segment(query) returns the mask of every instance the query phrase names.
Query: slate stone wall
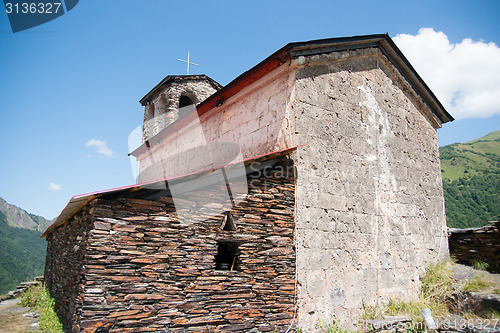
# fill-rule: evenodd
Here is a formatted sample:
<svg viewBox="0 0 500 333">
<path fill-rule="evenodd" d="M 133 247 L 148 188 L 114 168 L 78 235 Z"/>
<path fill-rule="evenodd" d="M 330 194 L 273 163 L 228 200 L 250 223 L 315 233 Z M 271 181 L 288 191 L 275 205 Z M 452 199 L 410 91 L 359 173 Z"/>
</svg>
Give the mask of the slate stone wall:
<svg viewBox="0 0 500 333">
<path fill-rule="evenodd" d="M 218 332 L 224 331 L 259 332 L 285 331 L 292 322 L 294 310 L 295 274 L 294 221 L 294 179 L 292 174 L 285 174 L 282 167 L 248 175 L 249 196 L 230 211 L 236 231 L 222 230 L 223 215 L 207 216 L 204 221 L 191 223 L 177 220 L 171 197 L 162 197 L 153 201 L 124 196 L 95 199 L 67 223 L 49 235 L 46 276 L 47 285 L 55 299 L 66 330 L 72 332 Z M 232 270 L 216 270 L 216 259 L 222 242 L 236 246 L 237 259 L 231 262 Z"/>
<path fill-rule="evenodd" d="M 47 251 L 44 276 L 44 282 L 51 294 L 55 298 L 57 305 L 57 313 L 68 332 L 79 332 L 78 324 L 84 297 L 84 266 L 87 256 L 89 239 L 92 238 L 92 231 L 94 218 L 91 212 L 93 205 L 83 207 L 81 211 L 72 218 L 70 222 L 60 227 L 54 232 L 47 236 Z"/>
<path fill-rule="evenodd" d="M 492 271 L 500 272 L 500 221 L 494 221 L 491 225 L 480 228 L 456 229 L 450 229 L 449 236 L 449 242 L 450 254 L 456 258 L 461 263 L 472 265 L 477 261 L 488 263 Z"/>
</svg>

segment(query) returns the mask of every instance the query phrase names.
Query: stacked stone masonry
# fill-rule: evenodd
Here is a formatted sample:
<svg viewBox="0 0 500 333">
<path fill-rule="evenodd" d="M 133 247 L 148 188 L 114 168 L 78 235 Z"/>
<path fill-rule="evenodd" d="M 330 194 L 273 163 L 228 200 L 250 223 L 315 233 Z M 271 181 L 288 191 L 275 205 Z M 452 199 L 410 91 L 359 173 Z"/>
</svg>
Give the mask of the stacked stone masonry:
<svg viewBox="0 0 500 333">
<path fill-rule="evenodd" d="M 57 229 L 47 237 L 49 245 L 45 275 L 46 283 L 58 306 L 57 310 L 67 332 L 217 332 L 246 331 L 263 332 L 284 331 L 291 324 L 294 310 L 295 278 L 294 217 L 294 181 L 292 175 L 284 176 L 282 169 L 272 171 L 268 169 L 264 176 L 249 176 L 249 193 L 246 199 L 230 211 L 237 230 L 227 231 L 220 229 L 224 215 L 209 216 L 202 222 L 189 223 L 178 221 L 171 197 L 162 197 L 153 201 L 122 196 L 94 199 L 67 223 Z M 220 241 L 233 242 L 238 245 L 236 261 L 233 270 L 217 270 L 215 259 Z"/>
<path fill-rule="evenodd" d="M 449 234 L 449 242 L 450 254 L 456 258 L 459 262 L 471 265 L 477 262 L 483 262 L 488 263 L 491 269 L 500 272 L 500 221 L 494 221 L 490 225 L 480 228 L 458 229 L 450 229 Z"/>
<path fill-rule="evenodd" d="M 198 104 L 222 87 L 208 79 L 197 80 L 197 76 L 173 77 L 173 83 L 158 91 L 148 98 L 152 99 L 145 106 L 143 129 L 143 142 L 150 139 L 179 118 L 179 109 L 181 96 L 187 96 L 194 105 Z"/>
</svg>

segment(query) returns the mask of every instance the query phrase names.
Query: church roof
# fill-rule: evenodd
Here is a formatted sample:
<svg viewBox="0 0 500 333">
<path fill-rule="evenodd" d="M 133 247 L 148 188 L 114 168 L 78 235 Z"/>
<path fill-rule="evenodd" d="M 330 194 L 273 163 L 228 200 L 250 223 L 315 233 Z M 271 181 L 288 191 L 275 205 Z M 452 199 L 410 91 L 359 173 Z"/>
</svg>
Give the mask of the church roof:
<svg viewBox="0 0 500 333">
<path fill-rule="evenodd" d="M 433 114 L 443 123 L 449 122 L 454 120 L 434 94 L 392 40 L 388 34 L 375 34 L 358 36 L 334 38 L 289 43 L 238 77 L 196 106 L 198 117 L 222 104 L 226 100 L 272 71 L 295 58 L 318 54 L 369 48 L 378 48 L 397 69 L 430 108 Z M 177 76 L 168 76 L 154 88 L 141 100 L 142 105 L 160 88 L 175 79 L 204 78 L 211 80 L 207 75 L 179 75 Z M 177 120 L 156 135 L 161 136 L 167 136 L 183 127 L 191 121 L 191 117 L 184 117 Z M 145 151 L 147 144 L 146 142 L 128 155 L 138 156 Z"/>
<path fill-rule="evenodd" d="M 379 48 L 386 57 L 399 71 L 428 105 L 436 116 L 444 123 L 454 120 L 441 103 L 415 70 L 403 54 L 391 39 L 388 34 L 377 34 L 375 35 L 367 35 L 324 39 L 301 42 L 294 42 L 286 45 L 252 68 L 242 74 L 218 91 L 197 106 L 198 114 L 201 115 L 215 107 L 225 100 L 232 96 L 245 87 L 256 81 L 268 73 L 294 58 L 317 54 L 368 48 Z"/>
<path fill-rule="evenodd" d="M 159 180 L 140 184 L 135 184 L 107 190 L 100 191 L 79 195 L 73 196 L 59 215 L 53 222 L 42 234 L 39 238 L 45 238 L 58 227 L 66 223 L 72 217 L 76 214 L 92 200 L 107 195 L 130 195 L 134 193 L 140 194 L 140 192 L 152 192 L 156 185 L 160 185 L 164 186 L 170 184 L 168 182 L 179 183 L 195 179 L 199 177 L 210 175 L 216 171 L 238 163 L 242 163 L 246 166 L 254 162 L 260 163 L 287 155 L 301 146 L 294 147 L 285 149 L 261 155 L 255 156 L 239 161 L 235 161 L 228 164 L 189 174 Z M 256 171 L 252 167 L 248 172 Z M 168 191 L 168 187 L 166 190 L 161 191 Z"/>
<path fill-rule="evenodd" d="M 165 86 L 173 82 L 178 82 L 190 80 L 205 80 L 209 82 L 214 88 L 218 90 L 223 87 L 218 83 L 206 75 L 202 74 L 200 75 L 168 75 L 161 81 L 140 100 L 141 105 L 146 105 L 148 101 L 154 98 L 155 93 Z"/>
<path fill-rule="evenodd" d="M 376 35 L 370 35 L 335 38 L 289 43 L 252 68 L 245 72 L 223 87 L 205 75 L 171 75 L 166 77 L 140 100 L 141 104 L 145 105 L 159 89 L 170 83 L 182 80 L 207 80 L 219 90 L 197 106 L 197 112 L 200 116 L 222 104 L 221 103 L 277 68 L 297 57 L 331 52 L 335 52 L 368 48 L 378 48 L 412 86 L 429 107 L 437 118 L 443 123 L 452 121 L 453 117 L 448 113 L 440 102 L 392 40 L 386 33 Z M 49 234 L 58 226 L 63 224 L 89 202 L 93 199 L 104 194 L 117 193 L 125 193 L 131 191 L 143 190 L 145 184 L 138 184 L 110 190 L 73 197 L 53 224 L 40 237 L 45 237 Z M 180 119 L 164 130 L 174 131 L 190 120 L 186 117 Z"/>
</svg>

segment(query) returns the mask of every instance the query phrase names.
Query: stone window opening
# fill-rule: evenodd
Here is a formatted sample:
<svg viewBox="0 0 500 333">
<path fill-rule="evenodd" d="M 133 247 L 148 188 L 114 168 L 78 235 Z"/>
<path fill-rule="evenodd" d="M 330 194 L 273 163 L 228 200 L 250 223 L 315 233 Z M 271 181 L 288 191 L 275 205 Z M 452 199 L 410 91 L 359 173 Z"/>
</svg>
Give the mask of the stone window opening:
<svg viewBox="0 0 500 333">
<path fill-rule="evenodd" d="M 186 95 L 181 95 L 179 99 L 179 108 L 185 107 L 190 105 L 195 104 L 193 100 L 189 97 Z"/>
<path fill-rule="evenodd" d="M 162 114 L 166 113 L 168 110 L 167 111 L 168 104 L 167 99 L 165 94 L 161 94 L 159 101 L 159 109 L 157 113 L 161 115 Z"/>
<path fill-rule="evenodd" d="M 154 118 L 155 114 L 154 115 L 155 107 L 153 103 L 146 105 L 146 115 L 145 120 L 152 120 Z"/>
<path fill-rule="evenodd" d="M 222 230 L 227 231 L 235 231 L 237 230 L 235 222 L 233 217 L 231 213 L 230 212 L 226 212 L 225 214 L 224 212 L 223 221 L 221 227 Z"/>
<path fill-rule="evenodd" d="M 217 254 L 215 257 L 216 266 L 215 269 L 217 270 L 221 270 L 234 271 L 238 270 L 238 259 L 237 255 L 238 249 L 238 243 L 234 242 L 228 242 L 218 242 L 217 247 Z"/>
</svg>

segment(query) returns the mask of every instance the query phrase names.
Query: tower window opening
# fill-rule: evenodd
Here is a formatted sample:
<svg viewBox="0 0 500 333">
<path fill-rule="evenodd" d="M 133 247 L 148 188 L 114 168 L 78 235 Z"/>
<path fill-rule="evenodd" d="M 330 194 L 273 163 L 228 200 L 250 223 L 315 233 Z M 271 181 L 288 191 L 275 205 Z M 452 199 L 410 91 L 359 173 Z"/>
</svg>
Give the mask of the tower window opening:
<svg viewBox="0 0 500 333">
<path fill-rule="evenodd" d="M 194 104 L 194 102 L 189 97 L 185 95 L 181 95 L 179 101 L 179 108 L 181 108 L 190 105 Z"/>
<path fill-rule="evenodd" d="M 155 107 L 153 103 L 146 105 L 146 115 L 145 120 L 152 120 L 154 118 L 155 114 L 154 115 Z"/>
</svg>

